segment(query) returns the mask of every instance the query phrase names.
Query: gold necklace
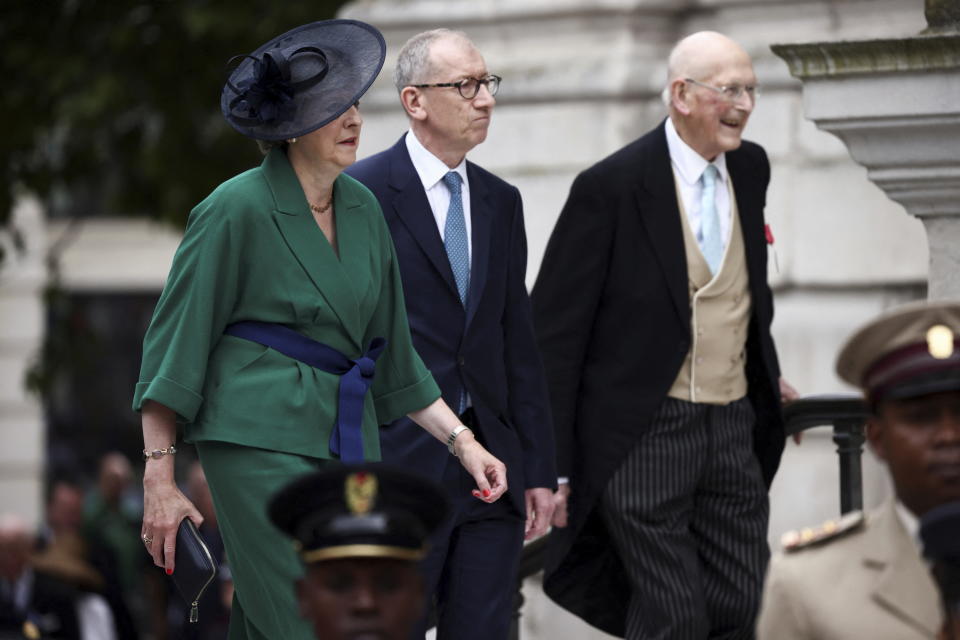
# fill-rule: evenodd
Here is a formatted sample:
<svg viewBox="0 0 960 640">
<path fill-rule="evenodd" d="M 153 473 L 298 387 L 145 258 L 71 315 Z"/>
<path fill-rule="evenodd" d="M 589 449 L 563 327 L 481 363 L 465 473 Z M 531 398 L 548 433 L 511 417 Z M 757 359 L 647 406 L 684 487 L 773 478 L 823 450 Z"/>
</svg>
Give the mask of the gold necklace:
<svg viewBox="0 0 960 640">
<path fill-rule="evenodd" d="M 315 213 L 319 214 L 323 214 L 331 208 L 333 200 L 332 195 L 326 204 L 322 206 L 315 204 L 310 203 L 309 206 L 311 210 Z"/>
</svg>

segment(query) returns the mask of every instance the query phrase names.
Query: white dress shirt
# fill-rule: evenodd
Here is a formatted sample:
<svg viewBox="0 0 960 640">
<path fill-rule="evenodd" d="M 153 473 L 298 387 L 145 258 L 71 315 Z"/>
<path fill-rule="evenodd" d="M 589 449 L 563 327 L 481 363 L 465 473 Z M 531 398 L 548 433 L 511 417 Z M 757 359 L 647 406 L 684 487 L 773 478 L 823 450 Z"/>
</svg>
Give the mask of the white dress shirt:
<svg viewBox="0 0 960 640">
<path fill-rule="evenodd" d="M 411 129 L 405 137 L 406 146 L 413 165 L 421 181 L 438 228 L 441 239 L 444 239 L 446 218 L 451 196 L 450 191 L 441 179 L 450 171 L 456 171 L 461 177 L 461 193 L 468 244 L 468 258 L 472 258 L 472 232 L 469 181 L 467 175 L 465 158 L 457 167 L 451 169 L 422 145 Z"/>
<path fill-rule="evenodd" d="M 450 171 L 456 171 L 461 177 L 461 196 L 468 243 L 468 258 L 472 269 L 472 231 L 469 182 L 467 176 L 465 157 L 456 168 L 451 169 L 422 145 L 411 129 L 405 137 L 405 143 L 413 165 L 421 181 L 438 228 L 441 239 L 444 240 L 446 219 L 451 197 L 451 193 L 442 179 Z M 472 400 L 468 392 L 465 398 L 465 407 L 472 407 Z M 455 405 L 452 411 L 457 412 Z"/>
<path fill-rule="evenodd" d="M 709 162 L 682 140 L 677 132 L 672 120 L 668 117 L 665 124 L 666 136 L 673 173 L 688 221 L 701 249 L 703 244 L 701 213 L 701 198 L 703 187 L 700 179 Z M 715 192 L 716 209 L 719 217 L 723 252 L 728 245 L 731 226 L 731 208 L 729 182 L 729 175 L 726 167 L 725 154 L 721 153 L 712 162 L 719 172 L 718 187 Z"/>
</svg>

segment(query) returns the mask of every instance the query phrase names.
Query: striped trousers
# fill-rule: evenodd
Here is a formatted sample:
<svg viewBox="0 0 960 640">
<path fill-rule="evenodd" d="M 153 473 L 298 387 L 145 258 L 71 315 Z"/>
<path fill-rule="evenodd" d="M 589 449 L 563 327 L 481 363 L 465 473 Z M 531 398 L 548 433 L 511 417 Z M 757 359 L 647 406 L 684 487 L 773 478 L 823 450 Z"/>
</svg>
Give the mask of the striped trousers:
<svg viewBox="0 0 960 640">
<path fill-rule="evenodd" d="M 688 402 L 667 397 L 620 468 L 613 475 L 600 499 L 600 512 L 628 576 L 632 590 L 626 624 L 626 640 L 698 640 L 706 638 L 753 639 L 769 551 L 766 540 L 769 509 L 767 493 L 752 446 L 752 432 L 756 417 L 746 397 L 727 405 L 711 405 Z"/>
</svg>

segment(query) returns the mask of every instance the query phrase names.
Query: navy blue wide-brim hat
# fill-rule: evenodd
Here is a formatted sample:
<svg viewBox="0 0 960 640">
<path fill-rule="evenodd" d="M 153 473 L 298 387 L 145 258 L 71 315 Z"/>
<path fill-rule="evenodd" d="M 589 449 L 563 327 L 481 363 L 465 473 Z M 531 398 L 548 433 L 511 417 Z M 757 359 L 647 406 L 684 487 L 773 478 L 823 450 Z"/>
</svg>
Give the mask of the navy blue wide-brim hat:
<svg viewBox="0 0 960 640">
<path fill-rule="evenodd" d="M 265 141 L 279 141 L 305 135 L 333 121 L 355 104 L 371 85 L 381 70 L 386 55 L 386 45 L 382 34 L 371 25 L 355 20 L 336 19 L 306 24 L 280 35 L 247 56 L 238 56 L 240 62 L 233 70 L 221 93 L 221 111 L 230 125 L 244 136 Z"/>
<path fill-rule="evenodd" d="M 336 465 L 298 478 L 278 491 L 268 503 L 268 514 L 274 525 L 292 539 L 299 556 L 305 564 L 349 558 L 383 558 L 413 561 L 421 559 L 426 552 L 428 539 L 446 517 L 449 510 L 449 502 L 442 488 L 431 480 L 408 471 L 380 463 L 364 463 L 351 465 Z"/>
</svg>

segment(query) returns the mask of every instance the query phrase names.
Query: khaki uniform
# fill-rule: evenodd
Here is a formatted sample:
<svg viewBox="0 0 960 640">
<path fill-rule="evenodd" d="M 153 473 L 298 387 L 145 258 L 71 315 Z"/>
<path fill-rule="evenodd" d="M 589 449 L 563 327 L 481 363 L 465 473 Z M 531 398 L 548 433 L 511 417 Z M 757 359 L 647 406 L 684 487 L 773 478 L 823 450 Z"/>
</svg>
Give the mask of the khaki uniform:
<svg viewBox="0 0 960 640">
<path fill-rule="evenodd" d="M 773 559 L 767 579 L 757 633 L 758 640 L 867 640 L 891 640 L 934 639 L 942 622 L 938 594 L 927 565 L 920 556 L 916 543 L 911 539 L 898 518 L 892 500 L 868 516 L 863 524 L 851 530 L 841 531 L 815 543 L 801 544 Z"/>
</svg>

